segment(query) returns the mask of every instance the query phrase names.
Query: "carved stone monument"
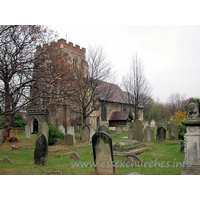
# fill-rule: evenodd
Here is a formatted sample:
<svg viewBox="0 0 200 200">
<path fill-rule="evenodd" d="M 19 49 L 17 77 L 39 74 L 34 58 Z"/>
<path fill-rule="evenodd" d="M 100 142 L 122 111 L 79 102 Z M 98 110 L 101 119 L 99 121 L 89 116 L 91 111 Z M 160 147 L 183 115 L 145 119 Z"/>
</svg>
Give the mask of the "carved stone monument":
<svg viewBox="0 0 200 200">
<path fill-rule="evenodd" d="M 186 133 L 184 136 L 184 142 L 185 142 L 184 146 L 184 150 L 185 156 L 184 165 L 182 168 L 182 174 L 185 175 L 200 175 L 200 116 L 199 112 L 200 106 L 199 107 L 200 101 L 199 99 L 191 99 L 187 107 L 187 120 L 181 123 L 186 126 Z"/>
</svg>

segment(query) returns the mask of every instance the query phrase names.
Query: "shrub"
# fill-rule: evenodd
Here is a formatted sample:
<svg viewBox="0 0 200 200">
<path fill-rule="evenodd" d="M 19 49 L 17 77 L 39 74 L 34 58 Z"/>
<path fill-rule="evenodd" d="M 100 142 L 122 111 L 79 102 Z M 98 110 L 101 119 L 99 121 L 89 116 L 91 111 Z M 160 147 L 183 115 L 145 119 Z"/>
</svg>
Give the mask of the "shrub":
<svg viewBox="0 0 200 200">
<path fill-rule="evenodd" d="M 23 128 L 23 130 L 25 130 L 26 122 L 22 117 L 20 114 L 15 114 L 14 117 L 14 127 L 17 128 Z"/>
<path fill-rule="evenodd" d="M 58 130 L 55 126 L 51 125 L 47 126 L 49 127 L 49 138 L 48 143 L 49 145 L 53 145 L 56 141 L 57 139 L 61 139 L 64 138 L 64 134 Z"/>
</svg>

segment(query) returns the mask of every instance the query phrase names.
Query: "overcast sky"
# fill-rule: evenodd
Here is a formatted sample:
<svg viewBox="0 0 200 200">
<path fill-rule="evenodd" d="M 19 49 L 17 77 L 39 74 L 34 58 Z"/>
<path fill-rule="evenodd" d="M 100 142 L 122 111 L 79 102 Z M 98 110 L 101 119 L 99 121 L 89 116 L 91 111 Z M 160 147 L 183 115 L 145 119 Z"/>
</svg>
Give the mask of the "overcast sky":
<svg viewBox="0 0 200 200">
<path fill-rule="evenodd" d="M 186 98 L 193 97 L 200 97 L 199 83 L 200 77 L 200 58 L 199 54 L 200 50 L 200 26 L 168 26 L 164 25 L 159 26 L 147 25 L 149 26 L 127 25 L 121 25 L 117 26 L 107 25 L 100 25 L 96 26 L 86 25 L 78 26 L 66 23 L 64 26 L 60 25 L 49 25 L 49 27 L 55 30 L 59 33 L 59 38 L 67 38 L 67 42 L 72 42 L 86 48 L 86 52 L 89 46 L 99 45 L 103 47 L 109 61 L 111 61 L 118 76 L 118 83 L 120 83 L 122 76 L 128 72 L 130 67 L 132 57 L 137 54 L 138 58 L 142 61 L 145 74 L 150 83 L 153 88 L 153 98 L 165 102 L 171 93 L 176 93 L 185 94 Z"/>
</svg>

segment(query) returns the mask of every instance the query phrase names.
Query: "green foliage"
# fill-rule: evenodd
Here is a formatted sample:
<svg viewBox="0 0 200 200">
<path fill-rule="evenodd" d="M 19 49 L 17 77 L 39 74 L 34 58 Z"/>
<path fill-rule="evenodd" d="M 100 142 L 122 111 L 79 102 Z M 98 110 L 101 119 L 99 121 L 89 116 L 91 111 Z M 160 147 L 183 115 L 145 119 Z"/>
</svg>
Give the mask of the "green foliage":
<svg viewBox="0 0 200 200">
<path fill-rule="evenodd" d="M 55 126 L 51 125 L 47 126 L 49 127 L 49 142 L 48 143 L 49 145 L 53 145 L 56 141 L 57 139 L 61 139 L 64 138 L 64 134 L 58 130 Z"/>
<path fill-rule="evenodd" d="M 179 139 L 184 140 L 185 129 L 185 125 L 182 125 L 181 122 L 177 122 L 179 123 L 177 124 L 179 128 L 179 132 L 178 133 L 179 135 Z"/>
<path fill-rule="evenodd" d="M 22 117 L 21 114 L 15 114 L 14 117 L 14 127 L 17 128 L 23 128 L 23 130 L 25 130 L 26 122 Z"/>
</svg>

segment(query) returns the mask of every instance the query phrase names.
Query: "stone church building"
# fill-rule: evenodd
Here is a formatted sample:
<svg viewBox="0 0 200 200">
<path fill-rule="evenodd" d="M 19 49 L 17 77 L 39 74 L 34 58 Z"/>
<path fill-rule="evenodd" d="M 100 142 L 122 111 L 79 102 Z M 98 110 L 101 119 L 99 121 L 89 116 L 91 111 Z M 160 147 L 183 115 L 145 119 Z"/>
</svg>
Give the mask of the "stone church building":
<svg viewBox="0 0 200 200">
<path fill-rule="evenodd" d="M 68 99 L 68 94 L 72 94 L 76 90 L 75 86 L 76 81 L 80 81 L 77 74 L 75 79 L 72 74 L 81 72 L 83 78 L 88 72 L 88 65 L 86 61 L 86 49 L 74 44 L 70 42 L 67 44 L 65 39 L 61 39 L 56 42 L 51 42 L 50 44 L 46 44 L 42 47 L 38 46 L 36 50 L 36 61 L 34 65 L 34 71 L 33 75 L 37 81 L 31 87 L 30 95 L 32 100 L 30 104 L 27 107 L 27 122 L 30 127 L 32 133 L 38 130 L 39 125 L 44 122 L 51 124 L 57 127 L 63 125 L 67 131 L 67 126 L 75 126 L 75 130 L 83 121 L 82 116 L 70 109 L 74 105 Z M 117 124 L 125 125 L 127 121 L 132 121 L 134 117 L 131 111 L 133 105 L 127 104 L 127 93 L 121 90 L 117 85 L 106 82 L 102 82 L 100 87 L 104 87 L 108 88 L 112 86 L 114 91 L 112 97 L 105 101 L 104 97 L 101 92 L 97 92 L 99 103 L 104 101 L 103 105 L 100 109 L 93 112 L 87 119 L 87 124 L 88 124 L 96 128 L 100 125 L 104 124 L 110 127 L 116 127 Z M 143 119 L 143 106 L 140 106 L 140 119 Z"/>
</svg>

